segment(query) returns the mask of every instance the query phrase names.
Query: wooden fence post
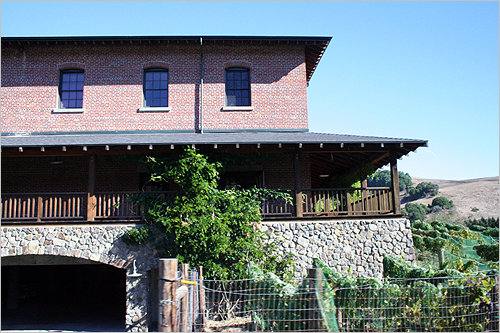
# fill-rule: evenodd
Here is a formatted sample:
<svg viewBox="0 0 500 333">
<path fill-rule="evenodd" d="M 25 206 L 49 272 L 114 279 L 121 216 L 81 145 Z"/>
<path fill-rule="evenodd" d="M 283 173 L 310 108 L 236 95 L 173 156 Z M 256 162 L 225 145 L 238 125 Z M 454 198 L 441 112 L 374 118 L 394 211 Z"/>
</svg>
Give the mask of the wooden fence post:
<svg viewBox="0 0 500 333">
<path fill-rule="evenodd" d="M 200 331 L 205 332 L 206 330 L 206 326 L 205 328 L 206 322 L 206 302 L 204 286 L 203 270 L 203 266 L 199 266 L 198 269 L 198 282 L 199 304 L 199 312 L 200 314 L 198 320 L 198 324 L 200 327 Z"/>
<path fill-rule="evenodd" d="M 188 303 L 189 291 L 185 296 L 181 298 L 180 309 L 180 322 L 179 324 L 180 332 L 188 332 Z M 181 264 L 181 279 L 188 280 L 189 280 L 189 264 Z"/>
<path fill-rule="evenodd" d="M 159 301 L 160 303 L 159 310 L 158 332 L 178 332 L 177 317 L 176 292 L 178 283 L 177 278 L 177 273 L 178 259 L 159 259 Z"/>
</svg>

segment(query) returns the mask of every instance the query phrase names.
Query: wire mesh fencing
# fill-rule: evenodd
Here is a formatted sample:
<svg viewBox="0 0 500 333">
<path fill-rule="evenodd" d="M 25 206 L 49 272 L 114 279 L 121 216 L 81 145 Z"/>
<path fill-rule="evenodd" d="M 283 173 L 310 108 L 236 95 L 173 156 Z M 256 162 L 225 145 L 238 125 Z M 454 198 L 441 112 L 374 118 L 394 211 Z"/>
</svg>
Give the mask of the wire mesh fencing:
<svg viewBox="0 0 500 333">
<path fill-rule="evenodd" d="M 475 331 L 498 331 L 498 276 L 447 277 L 423 279 L 366 279 L 370 283 L 353 285 L 354 278 L 346 278 L 342 281 L 329 279 L 318 269 L 312 277 L 286 282 L 272 276 L 241 280 L 222 281 L 218 280 L 199 280 L 198 288 L 192 287 L 193 292 L 192 301 L 201 304 L 182 307 L 179 303 L 179 320 L 187 310 L 192 319 L 184 328 L 189 331 L 232 332 L 239 331 L 290 332 L 339 331 L 343 332 L 364 331 L 382 332 L 411 331 L 421 332 L 426 331 L 466 332 Z"/>
</svg>

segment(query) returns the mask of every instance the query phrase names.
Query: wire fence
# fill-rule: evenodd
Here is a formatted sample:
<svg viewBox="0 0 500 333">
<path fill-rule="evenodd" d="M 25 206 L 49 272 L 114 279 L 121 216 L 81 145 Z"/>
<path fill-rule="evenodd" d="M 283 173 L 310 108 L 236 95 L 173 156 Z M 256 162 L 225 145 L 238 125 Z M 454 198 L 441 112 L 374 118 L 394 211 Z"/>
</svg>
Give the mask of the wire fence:
<svg viewBox="0 0 500 333">
<path fill-rule="evenodd" d="M 274 276 L 267 276 L 253 279 L 224 281 L 216 280 L 204 280 L 199 288 L 192 287 L 193 293 L 192 300 L 203 302 L 203 306 L 182 307 L 179 303 L 179 320 L 187 310 L 192 319 L 187 326 L 187 331 L 234 332 L 240 331 L 289 332 L 339 331 L 344 332 L 366 331 L 381 332 L 414 331 L 456 331 L 460 332 L 481 331 L 498 331 L 498 276 L 448 277 L 421 279 L 383 279 L 378 281 L 367 279 L 368 283 L 360 285 L 349 285 L 348 278 L 343 282 L 329 280 L 318 268 L 314 276 L 285 283 Z M 195 290 L 203 290 L 203 295 L 195 295 Z M 206 309 L 201 313 L 197 313 L 201 309 Z"/>
</svg>

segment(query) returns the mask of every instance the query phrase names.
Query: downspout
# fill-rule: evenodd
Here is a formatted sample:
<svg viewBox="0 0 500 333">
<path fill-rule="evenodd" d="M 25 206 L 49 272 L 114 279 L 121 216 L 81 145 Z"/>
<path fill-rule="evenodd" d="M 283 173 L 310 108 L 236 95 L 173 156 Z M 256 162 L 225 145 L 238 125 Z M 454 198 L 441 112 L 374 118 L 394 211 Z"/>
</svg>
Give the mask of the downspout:
<svg viewBox="0 0 500 333">
<path fill-rule="evenodd" d="M 204 61 L 203 54 L 203 41 L 201 36 L 200 39 L 200 97 L 199 118 L 199 125 L 200 133 L 203 133 L 203 85 L 204 69 L 203 65 Z"/>
</svg>

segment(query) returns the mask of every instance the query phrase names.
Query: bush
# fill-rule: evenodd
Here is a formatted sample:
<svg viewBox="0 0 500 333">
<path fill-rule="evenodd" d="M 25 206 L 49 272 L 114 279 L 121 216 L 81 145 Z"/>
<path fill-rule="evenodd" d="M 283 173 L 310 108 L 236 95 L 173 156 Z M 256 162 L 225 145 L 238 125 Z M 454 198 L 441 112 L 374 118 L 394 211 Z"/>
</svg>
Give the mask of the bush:
<svg viewBox="0 0 500 333">
<path fill-rule="evenodd" d="M 431 207 L 440 207 L 444 209 L 450 209 L 454 207 L 454 205 L 453 201 L 450 200 L 443 196 L 439 196 L 439 197 L 434 198 L 432 202 Z"/>
<path fill-rule="evenodd" d="M 405 212 L 409 220 L 412 222 L 419 220 L 422 221 L 425 219 L 427 212 L 428 214 L 428 209 L 426 205 L 422 204 L 408 203 L 405 206 Z"/>
<path fill-rule="evenodd" d="M 260 211 L 261 201 L 264 197 L 281 198 L 289 202 L 291 198 L 287 194 L 263 189 L 219 190 L 218 185 L 220 164 L 210 163 L 206 156 L 198 153 L 193 148 L 186 148 L 182 154 L 164 158 L 148 157 L 146 165 L 150 167 L 151 172 L 150 181 L 155 182 L 173 182 L 179 185 L 181 191 L 172 202 L 168 203 L 159 194 L 143 193 L 136 198 L 136 202 L 145 206 L 145 225 L 138 229 L 132 229 L 126 232 L 122 238 L 130 244 L 141 244 L 152 242 L 161 257 L 176 258 L 183 263 L 189 263 L 192 267 L 203 265 L 207 278 L 228 279 L 245 278 L 248 274 L 248 265 L 253 262 L 267 271 L 275 272 L 286 278 L 291 269 L 289 257 L 273 255 L 275 246 L 266 241 L 266 234 L 255 227 L 261 219 Z"/>
<path fill-rule="evenodd" d="M 410 189 L 409 193 L 410 199 L 411 200 L 416 200 L 421 198 L 430 197 L 437 195 L 439 190 L 439 186 L 430 182 L 423 182 L 418 184 L 415 188 Z"/>
<path fill-rule="evenodd" d="M 479 226 L 495 228 L 499 228 L 499 218 L 494 218 L 492 217 L 490 218 L 472 219 L 465 222 L 466 226 L 473 230 L 473 226 Z"/>
<path fill-rule="evenodd" d="M 499 260 L 499 246 L 500 245 L 497 244 L 493 245 L 480 245 L 474 246 L 474 249 L 480 257 L 481 257 L 485 260 L 498 262 Z"/>
<path fill-rule="evenodd" d="M 392 183 L 391 180 L 391 176 L 390 171 L 386 170 L 380 170 L 369 176 L 367 180 L 368 182 L 368 186 L 373 187 L 390 187 Z M 399 190 L 402 191 L 406 189 L 407 187 L 412 185 L 412 179 L 410 175 L 406 173 L 400 171 L 398 172 L 399 180 Z"/>
</svg>

